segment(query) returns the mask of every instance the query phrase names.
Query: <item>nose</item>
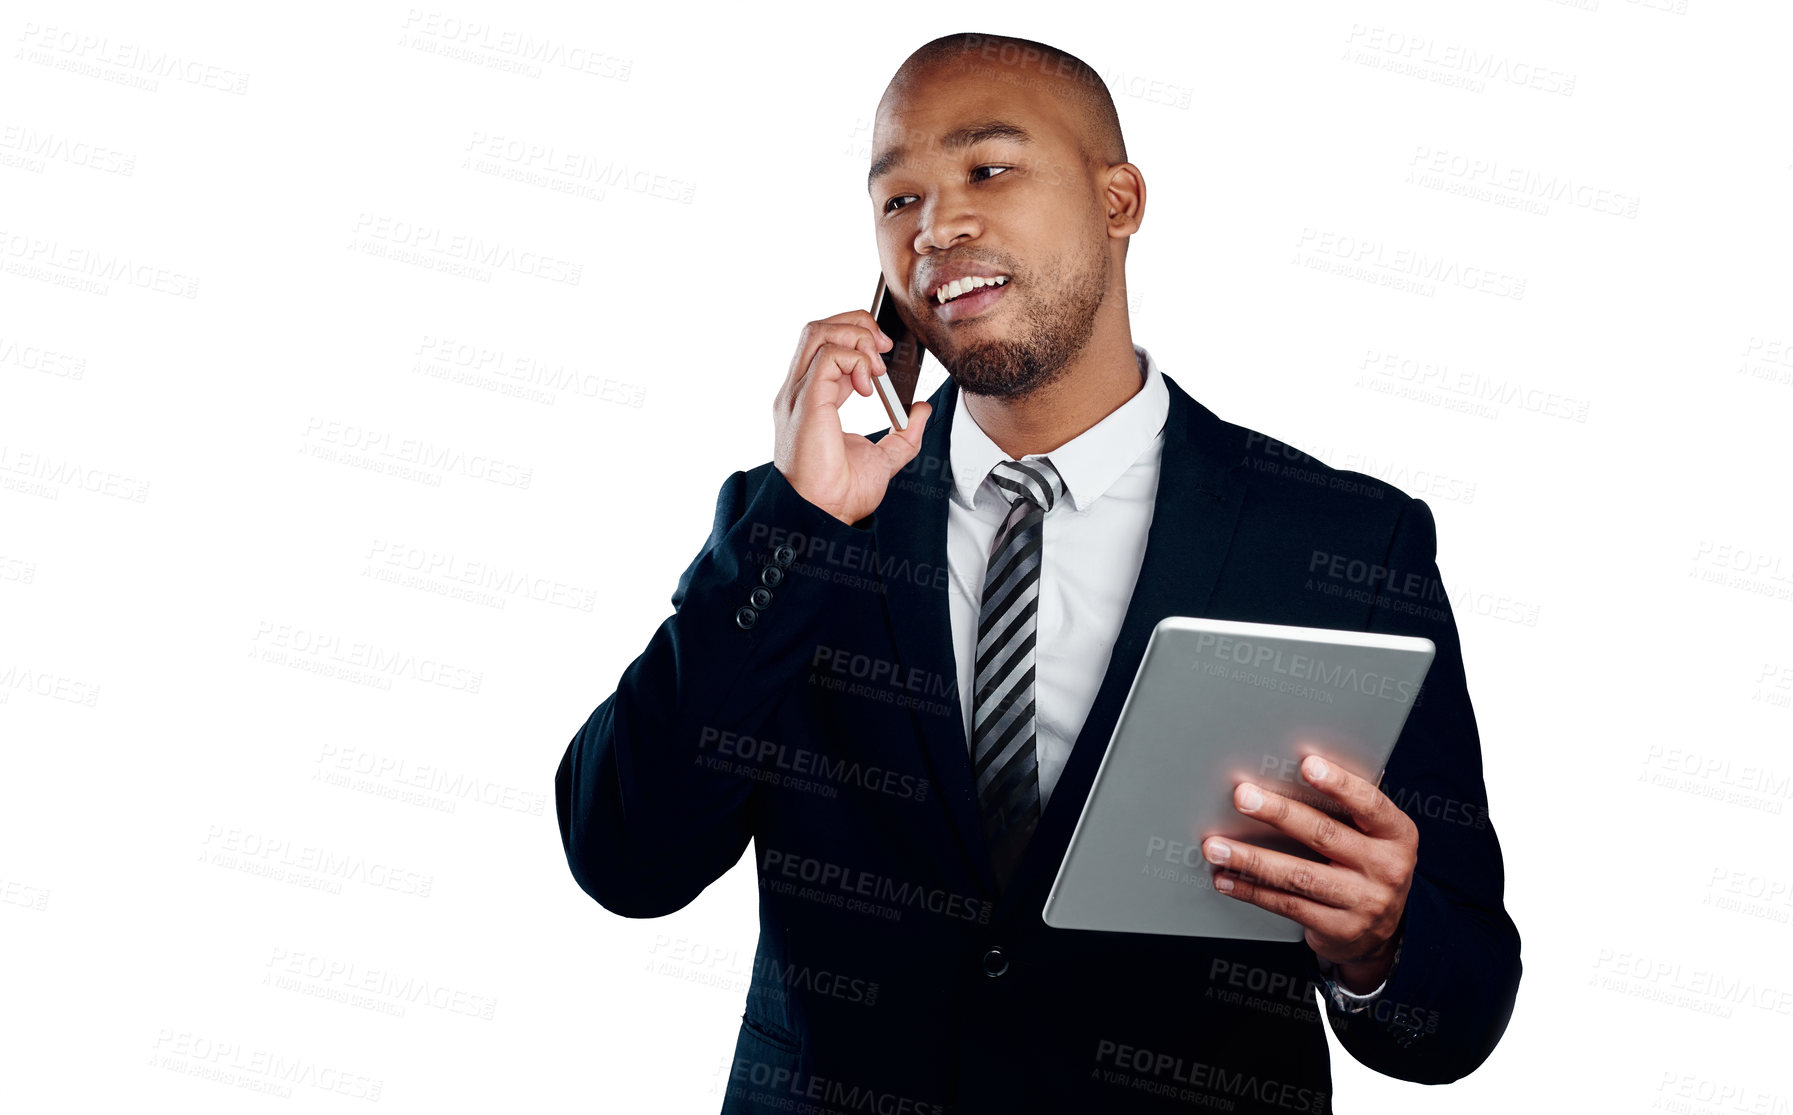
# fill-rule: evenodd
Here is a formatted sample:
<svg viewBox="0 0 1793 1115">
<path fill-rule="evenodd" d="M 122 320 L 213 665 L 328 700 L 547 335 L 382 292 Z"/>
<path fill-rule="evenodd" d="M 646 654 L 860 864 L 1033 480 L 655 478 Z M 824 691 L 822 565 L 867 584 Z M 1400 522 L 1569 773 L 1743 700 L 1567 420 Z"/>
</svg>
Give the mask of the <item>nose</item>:
<svg viewBox="0 0 1793 1115">
<path fill-rule="evenodd" d="M 928 202 L 914 240 L 914 250 L 921 255 L 955 246 L 962 241 L 976 239 L 982 232 L 982 218 L 971 205 L 967 196 L 963 192 L 947 190 L 938 194 L 935 200 Z"/>
</svg>

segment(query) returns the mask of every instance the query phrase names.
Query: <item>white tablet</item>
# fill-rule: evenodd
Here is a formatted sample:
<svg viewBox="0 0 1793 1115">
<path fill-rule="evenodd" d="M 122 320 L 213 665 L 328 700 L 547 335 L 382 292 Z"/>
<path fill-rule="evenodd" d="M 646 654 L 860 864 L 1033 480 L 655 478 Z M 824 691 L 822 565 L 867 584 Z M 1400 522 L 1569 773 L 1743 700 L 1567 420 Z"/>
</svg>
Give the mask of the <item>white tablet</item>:
<svg viewBox="0 0 1793 1115">
<path fill-rule="evenodd" d="M 1200 850 L 1205 837 L 1219 835 L 1320 861 L 1325 858 L 1265 823 L 1241 815 L 1233 806 L 1234 787 L 1244 779 L 1345 817 L 1344 809 L 1305 783 L 1297 767 L 1312 753 L 1377 783 L 1436 651 L 1431 640 L 1419 637 L 1167 616 L 1154 629 L 1045 905 L 1043 920 L 1055 928 L 1279 941 L 1301 941 L 1306 931 L 1297 922 L 1212 889 L 1213 872 Z"/>
</svg>

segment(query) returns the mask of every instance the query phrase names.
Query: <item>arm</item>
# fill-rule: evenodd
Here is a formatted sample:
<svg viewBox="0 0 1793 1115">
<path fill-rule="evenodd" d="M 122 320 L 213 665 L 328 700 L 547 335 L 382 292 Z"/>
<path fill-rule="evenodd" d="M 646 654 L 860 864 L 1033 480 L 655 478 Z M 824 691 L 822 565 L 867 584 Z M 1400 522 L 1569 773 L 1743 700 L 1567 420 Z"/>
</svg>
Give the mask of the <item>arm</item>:
<svg viewBox="0 0 1793 1115">
<path fill-rule="evenodd" d="M 1342 1045 L 1360 1062 L 1383 1074 L 1423 1083 L 1446 1083 L 1469 1074 L 1486 1059 L 1502 1036 L 1514 1006 L 1521 970 L 1519 933 L 1503 906 L 1504 869 L 1498 841 L 1489 818 L 1478 733 L 1469 696 L 1458 635 L 1435 560 L 1436 536 L 1433 516 L 1423 501 L 1413 500 L 1397 522 L 1384 564 L 1390 572 L 1373 605 L 1369 630 L 1425 636 L 1435 642 L 1437 654 L 1384 773 L 1381 788 L 1419 828 L 1418 858 L 1402 921 L 1399 959 L 1371 1010 L 1354 1016 L 1330 1008 L 1327 1014 Z"/>
<path fill-rule="evenodd" d="M 752 735 L 791 687 L 801 685 L 812 647 L 815 624 L 831 594 L 829 579 L 800 569 L 810 545 L 869 545 L 875 512 L 851 526 L 804 499 L 777 468 L 769 468 L 757 490 L 749 490 L 745 473 L 736 472 L 721 486 L 710 539 L 681 577 L 671 600 L 675 610 L 568 744 L 555 778 L 558 820 L 569 867 L 582 889 L 608 910 L 627 917 L 658 917 L 680 909 L 737 862 L 752 835 L 750 799 L 757 782 L 726 771 L 708 770 L 699 759 L 723 731 Z M 764 609 L 751 608 L 749 596 L 762 586 L 772 594 Z M 765 578 L 768 565 L 783 571 Z"/>
</svg>

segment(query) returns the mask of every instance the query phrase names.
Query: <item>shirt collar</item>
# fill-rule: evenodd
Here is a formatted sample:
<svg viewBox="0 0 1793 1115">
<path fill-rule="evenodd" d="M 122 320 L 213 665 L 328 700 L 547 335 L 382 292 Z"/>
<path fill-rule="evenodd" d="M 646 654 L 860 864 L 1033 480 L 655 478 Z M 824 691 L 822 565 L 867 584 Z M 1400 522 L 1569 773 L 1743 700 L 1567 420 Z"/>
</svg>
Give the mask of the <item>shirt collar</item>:
<svg viewBox="0 0 1793 1115">
<path fill-rule="evenodd" d="M 1047 454 L 1027 454 L 1024 460 L 1047 456 L 1064 481 L 1066 496 L 1078 512 L 1086 510 L 1151 447 L 1164 426 L 1169 407 L 1168 390 L 1155 362 L 1144 347 L 1133 345 L 1137 361 L 1145 371 L 1141 389 L 1089 429 Z M 961 397 L 954 409 L 949 438 L 949 453 L 953 482 L 952 496 L 965 508 L 974 508 L 977 494 L 986 484 L 1001 498 L 989 474 L 994 465 L 1008 456 L 992 441 L 971 416 Z"/>
</svg>

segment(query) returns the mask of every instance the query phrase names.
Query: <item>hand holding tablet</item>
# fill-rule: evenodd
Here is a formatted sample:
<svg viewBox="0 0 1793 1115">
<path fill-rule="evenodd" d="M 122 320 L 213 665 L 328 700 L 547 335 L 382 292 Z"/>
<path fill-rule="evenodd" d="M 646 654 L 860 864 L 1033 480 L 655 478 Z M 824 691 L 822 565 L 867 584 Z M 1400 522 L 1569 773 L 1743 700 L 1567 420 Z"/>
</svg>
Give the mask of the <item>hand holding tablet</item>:
<svg viewBox="0 0 1793 1115">
<path fill-rule="evenodd" d="M 1213 879 L 1215 890 L 1293 920 L 1306 929 L 1305 940 L 1321 960 L 1338 966 L 1338 977 L 1351 990 L 1367 991 L 1381 981 L 1391 966 L 1395 943 L 1417 859 L 1417 825 L 1375 785 L 1311 753 L 1299 766 L 1304 780 L 1348 811 L 1350 826 L 1315 807 L 1246 782 L 1234 789 L 1234 806 L 1241 813 L 1269 824 L 1330 861 L 1319 866 L 1308 859 L 1215 836 L 1203 842 L 1203 855 L 1218 868 Z"/>
<path fill-rule="evenodd" d="M 1045 906 L 1044 921 L 1057 928 L 1307 942 L 1323 960 L 1341 962 L 1346 983 L 1361 983 L 1386 960 L 1415 862 L 1417 841 L 1411 820 L 1376 787 L 1435 652 L 1424 638 L 1167 616 L 1154 630 Z M 1225 870 L 1215 870 L 1204 856 L 1224 845 L 1232 854 Z M 1325 761 L 1327 773 L 1302 776 L 1311 755 Z M 1247 787 L 1261 791 L 1262 805 L 1250 810 Z M 1233 882 L 1231 893 L 1215 890 L 1216 880 Z"/>
</svg>

